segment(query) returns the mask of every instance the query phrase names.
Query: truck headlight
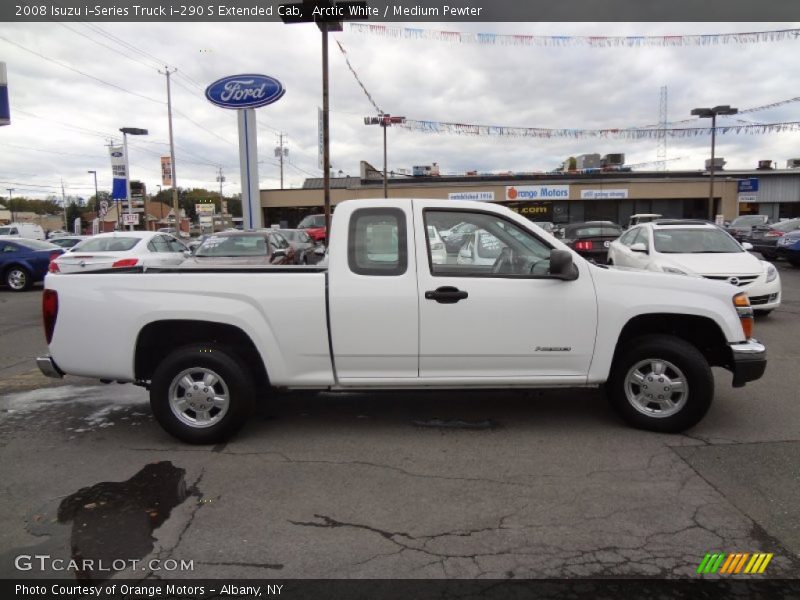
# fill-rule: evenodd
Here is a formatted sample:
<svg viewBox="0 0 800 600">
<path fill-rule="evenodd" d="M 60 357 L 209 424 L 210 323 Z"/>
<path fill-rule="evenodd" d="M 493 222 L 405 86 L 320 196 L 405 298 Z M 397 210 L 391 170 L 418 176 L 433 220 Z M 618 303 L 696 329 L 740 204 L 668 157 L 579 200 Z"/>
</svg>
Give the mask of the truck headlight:
<svg viewBox="0 0 800 600">
<path fill-rule="evenodd" d="M 778 272 L 776 268 L 773 264 L 769 263 L 766 270 L 767 276 L 766 281 L 771 282 L 775 280 L 778 276 Z"/>
<path fill-rule="evenodd" d="M 666 273 L 676 274 L 683 275 L 687 275 L 687 273 L 679 269 L 672 267 L 666 266 L 662 266 L 662 271 Z"/>
</svg>

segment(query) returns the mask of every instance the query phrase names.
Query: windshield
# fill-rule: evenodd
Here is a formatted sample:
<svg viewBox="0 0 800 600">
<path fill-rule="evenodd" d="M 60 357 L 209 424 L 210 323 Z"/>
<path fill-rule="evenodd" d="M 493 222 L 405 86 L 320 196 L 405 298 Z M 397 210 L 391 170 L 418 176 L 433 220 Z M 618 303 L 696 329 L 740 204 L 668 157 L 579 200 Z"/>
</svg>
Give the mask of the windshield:
<svg viewBox="0 0 800 600">
<path fill-rule="evenodd" d="M 316 228 L 325 226 L 325 219 L 324 215 L 308 215 L 299 223 L 298 228 Z"/>
<path fill-rule="evenodd" d="M 16 235 L 18 232 L 16 227 L 0 227 L 0 235 L 12 235 L 12 234 Z"/>
<path fill-rule="evenodd" d="M 85 240 L 80 246 L 80 252 L 121 252 L 130 250 L 140 242 L 143 238 L 129 237 L 96 237 L 96 238 Z"/>
<path fill-rule="evenodd" d="M 494 259 L 498 258 L 502 250 L 505 245 L 496 237 L 490 233 L 486 232 L 480 232 L 478 235 L 477 253 L 480 258 Z"/>
<path fill-rule="evenodd" d="M 731 222 L 731 227 L 745 227 L 758 225 L 763 224 L 767 221 L 767 217 L 763 215 L 747 215 L 738 217 Z"/>
<path fill-rule="evenodd" d="M 678 254 L 699 253 L 735 253 L 744 251 L 740 245 L 725 232 L 717 228 L 675 229 L 670 228 L 653 230 L 655 251 L 662 253 Z"/>
<path fill-rule="evenodd" d="M 195 255 L 199 257 L 235 257 L 258 256 L 268 256 L 266 238 L 262 235 L 238 235 L 236 236 L 210 236 L 197 250 Z"/>
</svg>

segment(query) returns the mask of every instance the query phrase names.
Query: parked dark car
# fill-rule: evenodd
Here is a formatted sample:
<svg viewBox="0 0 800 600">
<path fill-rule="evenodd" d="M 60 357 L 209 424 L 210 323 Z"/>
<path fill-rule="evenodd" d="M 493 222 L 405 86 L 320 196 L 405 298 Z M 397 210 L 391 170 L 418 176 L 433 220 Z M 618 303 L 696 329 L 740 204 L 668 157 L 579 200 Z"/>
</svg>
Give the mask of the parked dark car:
<svg viewBox="0 0 800 600">
<path fill-rule="evenodd" d="M 0 238 L 0 272 L 2 276 L 2 283 L 14 291 L 23 291 L 29 289 L 34 283 L 42 281 L 48 270 L 50 262 L 65 251 L 60 247 L 45 241 L 18 238 Z"/>
<path fill-rule="evenodd" d="M 306 230 L 298 229 L 281 229 L 277 232 L 285 238 L 295 251 L 295 258 L 296 264 L 317 264 L 324 254 L 324 246 L 316 243 Z"/>
<path fill-rule="evenodd" d="M 226 231 L 211 235 L 196 249 L 193 255 L 183 262 L 183 266 L 238 265 L 289 265 L 294 264 L 294 251 L 285 238 L 276 231 L 265 230 L 263 231 Z"/>
<path fill-rule="evenodd" d="M 743 215 L 736 218 L 724 229 L 738 241 L 743 241 L 744 236 L 749 236 L 753 227 L 767 225 L 771 222 L 768 215 Z"/>
<path fill-rule="evenodd" d="M 753 227 L 751 233 L 743 237 L 742 241 L 750 242 L 753 246 L 753 250 L 760 253 L 764 259 L 771 260 L 777 258 L 777 242 L 785 235 L 791 232 L 800 230 L 800 218 L 778 222 L 771 225 L 766 225 Z"/>
<path fill-rule="evenodd" d="M 606 264 L 609 245 L 623 233 L 622 227 L 610 221 L 591 221 L 593 222 L 575 223 L 566 225 L 563 236 L 563 242 L 569 246 L 579 254 L 588 259 L 594 259 L 597 263 Z"/>
<path fill-rule="evenodd" d="M 315 242 L 325 242 L 327 236 L 325 224 L 325 214 L 316 214 L 314 215 L 308 215 L 301 220 L 297 227 L 299 229 L 304 229 Z"/>
<path fill-rule="evenodd" d="M 793 267 L 800 268 L 800 231 L 795 231 L 786 234 L 778 239 L 777 246 L 777 250 L 778 256 L 787 260 Z"/>
</svg>

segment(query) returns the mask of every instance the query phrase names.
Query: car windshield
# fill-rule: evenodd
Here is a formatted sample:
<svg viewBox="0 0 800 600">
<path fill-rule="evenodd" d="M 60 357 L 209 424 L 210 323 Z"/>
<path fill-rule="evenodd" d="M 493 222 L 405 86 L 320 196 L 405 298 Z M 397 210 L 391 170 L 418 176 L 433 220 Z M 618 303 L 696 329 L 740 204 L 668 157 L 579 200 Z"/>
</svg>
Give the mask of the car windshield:
<svg viewBox="0 0 800 600">
<path fill-rule="evenodd" d="M 767 218 L 763 215 L 748 215 L 735 218 L 731 223 L 730 227 L 748 227 L 763 224 L 766 222 Z"/>
<path fill-rule="evenodd" d="M 0 227 L 0 235 L 13 235 L 11 234 L 17 235 L 18 231 L 16 227 Z"/>
<path fill-rule="evenodd" d="M 121 252 L 130 250 L 140 242 L 143 238 L 131 237 L 98 237 L 86 240 L 80 245 L 81 252 Z"/>
<path fill-rule="evenodd" d="M 262 235 L 238 235 L 234 236 L 210 236 L 197 250 L 195 255 L 199 257 L 234 257 L 257 256 L 267 256 L 268 252 L 267 246 L 266 237 Z"/>
<path fill-rule="evenodd" d="M 499 257 L 502 250 L 505 246 L 499 239 L 490 233 L 486 232 L 480 232 L 478 235 L 477 253 L 480 258 L 495 259 Z"/>
<path fill-rule="evenodd" d="M 49 250 L 58 249 L 58 246 L 47 242 L 37 240 L 27 239 L 16 239 L 15 243 L 26 248 L 34 250 Z"/>
<path fill-rule="evenodd" d="M 744 251 L 740 245 L 725 232 L 717 228 L 693 228 L 677 229 L 670 228 L 654 230 L 654 247 L 657 252 L 675 254 L 700 253 L 735 253 Z"/>
<path fill-rule="evenodd" d="M 299 223 L 298 228 L 316 228 L 325 226 L 325 219 L 324 215 L 308 215 Z"/>
</svg>

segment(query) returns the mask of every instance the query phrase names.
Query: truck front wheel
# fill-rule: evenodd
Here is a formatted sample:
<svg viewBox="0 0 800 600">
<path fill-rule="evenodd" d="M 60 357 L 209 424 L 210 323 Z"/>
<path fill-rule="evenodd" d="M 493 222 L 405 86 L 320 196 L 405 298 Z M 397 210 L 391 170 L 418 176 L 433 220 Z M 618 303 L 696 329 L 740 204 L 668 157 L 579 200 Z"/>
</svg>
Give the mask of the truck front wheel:
<svg viewBox="0 0 800 600">
<path fill-rule="evenodd" d="M 197 444 L 217 443 L 225 440 L 242 427 L 252 412 L 254 405 L 255 391 L 252 376 L 233 352 L 217 344 L 196 344 L 182 347 L 173 351 L 159 364 L 152 377 L 150 393 L 151 408 L 156 419 L 167 432 L 181 441 Z"/>
<path fill-rule="evenodd" d="M 675 433 L 690 428 L 701 420 L 710 407 L 714 392 L 714 379 L 707 360 L 695 347 L 682 339 L 667 335 L 655 335 L 636 339 L 626 344 L 627 348 L 622 349 L 613 364 L 607 388 L 611 405 L 624 420 L 635 427 L 654 431 Z"/>
</svg>

